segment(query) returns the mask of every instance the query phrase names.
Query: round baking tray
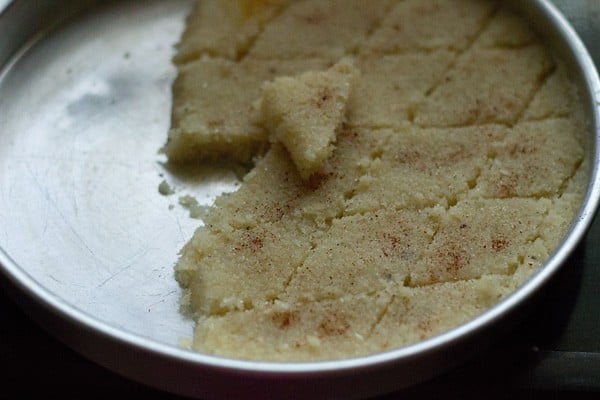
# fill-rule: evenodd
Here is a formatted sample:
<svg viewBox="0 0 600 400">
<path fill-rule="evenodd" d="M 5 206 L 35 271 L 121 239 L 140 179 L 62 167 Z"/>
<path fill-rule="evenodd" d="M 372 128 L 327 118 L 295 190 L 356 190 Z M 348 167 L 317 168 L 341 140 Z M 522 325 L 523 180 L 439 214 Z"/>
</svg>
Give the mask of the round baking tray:
<svg viewBox="0 0 600 400">
<path fill-rule="evenodd" d="M 514 2 L 553 46 L 557 54 L 569 65 L 581 90 L 589 121 L 590 183 L 583 207 L 562 245 L 540 271 L 511 296 L 473 321 L 432 339 L 405 348 L 361 358 L 317 363 L 270 363 L 241 361 L 196 354 L 179 346 L 180 341 L 190 337 L 193 324 L 178 312 L 180 290 L 173 278 L 172 268 L 178 251 L 198 224 L 178 202 L 178 197 L 189 194 L 208 205 L 218 193 L 236 188 L 236 176 L 218 169 L 188 174 L 168 168 L 157 151 L 165 139 L 170 119 L 170 87 L 176 72 L 170 61 L 192 1 L 187 0 L 98 2 L 90 1 L 41 2 L 18 0 L 9 3 L 0 14 L 0 189 L 0 258 L 2 283 L 17 302 L 45 328 L 81 354 L 125 376 L 167 391 L 196 397 L 213 398 L 268 395 L 275 396 L 352 398 L 370 396 L 415 384 L 450 369 L 501 336 L 524 314 L 537 294 L 569 256 L 590 225 L 599 200 L 598 152 L 600 84 L 592 61 L 571 27 L 549 1 Z M 157 189 L 164 179 L 177 191 L 174 195 L 161 196 Z"/>
</svg>

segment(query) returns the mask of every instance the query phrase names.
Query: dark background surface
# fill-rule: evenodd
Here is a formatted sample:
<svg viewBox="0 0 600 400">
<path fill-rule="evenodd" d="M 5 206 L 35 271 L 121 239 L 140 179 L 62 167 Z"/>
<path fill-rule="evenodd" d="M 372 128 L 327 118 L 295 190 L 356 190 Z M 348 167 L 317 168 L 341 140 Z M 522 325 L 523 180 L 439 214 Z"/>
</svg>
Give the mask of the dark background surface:
<svg viewBox="0 0 600 400">
<path fill-rule="evenodd" d="M 407 398 L 591 398 L 600 398 L 600 245 L 600 222 L 596 221 L 584 241 L 548 287 L 539 302 L 521 324 L 514 328 L 499 342 L 459 368 L 423 384 L 382 397 L 384 399 Z M 82 397 L 89 398 L 130 397 L 152 399 L 179 399 L 174 396 L 125 379 L 82 357 L 46 333 L 1 290 L 0 295 L 0 398 L 65 398 Z M 555 0 L 580 35 L 598 64 L 600 57 L 600 0 Z"/>
</svg>

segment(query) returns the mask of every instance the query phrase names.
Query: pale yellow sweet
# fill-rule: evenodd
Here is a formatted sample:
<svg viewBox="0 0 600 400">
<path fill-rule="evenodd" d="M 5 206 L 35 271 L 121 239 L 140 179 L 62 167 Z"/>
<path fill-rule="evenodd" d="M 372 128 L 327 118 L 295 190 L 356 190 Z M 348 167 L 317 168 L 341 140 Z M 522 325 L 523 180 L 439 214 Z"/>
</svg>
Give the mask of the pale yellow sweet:
<svg viewBox="0 0 600 400">
<path fill-rule="evenodd" d="M 320 0 L 209 0 L 198 2 L 189 17 L 175 59 L 178 66 L 178 77 L 173 87 L 173 101 L 172 124 L 167 142 L 162 150 L 171 161 L 180 163 L 197 160 L 229 159 L 246 162 L 266 147 L 268 134 L 255 124 L 255 111 L 253 102 L 259 97 L 262 84 L 278 76 L 295 75 L 306 71 L 326 69 L 338 60 L 341 55 L 348 54 L 358 48 L 393 4 L 393 0 L 376 0 L 369 2 L 358 0 L 337 0 L 324 2 Z"/>
<path fill-rule="evenodd" d="M 444 282 L 462 281 L 480 278 L 489 275 L 511 275 L 521 265 L 536 267 L 549 256 L 549 252 L 555 245 L 555 237 L 545 242 L 544 231 L 549 228 L 555 228 L 559 221 L 546 216 L 552 204 L 549 199 L 520 198 L 502 199 L 486 199 L 477 198 L 463 200 L 439 215 L 434 237 L 423 249 L 423 255 L 410 266 L 410 286 L 427 286 Z"/>
<path fill-rule="evenodd" d="M 196 3 L 186 22 L 186 28 L 177 47 L 177 53 L 173 60 L 180 65 L 205 56 L 213 56 L 233 60 L 239 59 L 247 52 L 256 38 L 261 32 L 267 22 L 279 14 L 292 0 L 203 0 Z"/>
<path fill-rule="evenodd" d="M 240 229 L 254 226 L 261 223 L 277 221 L 283 218 L 293 218 L 317 226 L 327 227 L 332 220 L 343 214 L 347 200 L 352 197 L 358 179 L 367 171 L 372 155 L 380 151 L 386 138 L 381 132 L 347 128 L 339 133 L 334 151 L 321 173 L 316 174 L 306 181 L 301 178 L 287 151 L 279 144 L 274 144 L 263 158 L 257 161 L 255 168 L 246 175 L 242 185 L 234 195 L 222 196 L 216 200 L 214 210 L 203 220 L 212 229 Z"/>
<path fill-rule="evenodd" d="M 309 71 L 294 77 L 280 77 L 264 85 L 260 103 L 260 112 L 259 123 L 268 130 L 271 142 L 280 142 L 286 147 L 302 178 L 306 180 L 313 174 L 321 171 L 326 161 L 332 153 L 337 133 L 345 121 L 346 107 L 354 79 L 358 73 L 351 60 L 343 60 L 325 71 Z"/>
<path fill-rule="evenodd" d="M 167 142 L 163 149 L 170 161 L 180 162 L 198 159 L 221 159 L 226 158 L 238 161 L 249 161 L 267 142 L 267 132 L 262 128 L 254 124 L 256 109 L 253 103 L 260 96 L 263 83 L 281 75 L 297 74 L 304 71 L 323 68 L 327 62 L 316 59 L 308 59 L 289 61 L 254 60 L 248 59 L 241 62 L 235 62 L 218 58 L 203 58 L 179 67 L 179 74 L 173 85 L 172 123 Z"/>
<path fill-rule="evenodd" d="M 527 47 L 507 48 L 491 48 L 474 46 L 459 58 L 455 67 L 446 74 L 442 81 L 416 110 L 414 121 L 421 126 L 457 126 L 492 123 L 514 124 L 525 110 L 528 103 L 555 65 L 546 50 L 539 43 Z"/>
<path fill-rule="evenodd" d="M 356 67 L 361 71 L 360 79 L 357 79 L 348 106 L 348 117 L 355 126 L 376 128 L 398 126 L 411 119 L 413 110 L 425 97 L 427 92 L 438 84 L 443 74 L 456 57 L 454 53 L 444 50 L 423 53 L 391 54 L 364 54 L 360 56 Z"/>
<path fill-rule="evenodd" d="M 379 29 L 375 30 L 364 47 L 363 51 L 388 54 L 441 49 L 460 51 L 464 50 L 477 37 L 498 7 L 498 2 L 485 0 L 406 0 L 398 2 L 381 23 Z"/>
<path fill-rule="evenodd" d="M 412 265 L 422 259 L 423 244 L 432 241 L 437 228 L 436 214 L 438 210 L 400 211 L 381 209 L 365 213 L 345 216 L 334 220 L 291 279 L 285 292 L 279 297 L 285 301 L 294 302 L 322 301 L 328 299 L 336 299 L 351 295 L 371 294 L 393 290 L 404 285 L 411 272 Z"/>
<path fill-rule="evenodd" d="M 504 140 L 493 144 L 490 150 L 491 160 L 481 171 L 478 184 L 474 191 L 483 197 L 509 198 L 514 197 L 534 197 L 538 198 L 558 196 L 575 173 L 584 157 L 584 151 L 578 139 L 578 131 L 583 127 L 567 119 L 547 119 L 542 121 L 524 122 L 515 126 Z"/>
<path fill-rule="evenodd" d="M 335 1 L 299 0 L 280 4 L 249 28 L 248 21 L 226 29 L 242 29 L 241 40 L 215 49 L 194 45 L 188 32 L 179 47 L 181 54 L 203 54 L 193 61 L 182 55 L 174 91 L 174 116 L 167 153 L 172 160 L 224 157 L 247 159 L 260 153 L 236 193 L 220 196 L 180 255 L 175 274 L 184 291 L 182 305 L 196 321 L 193 349 L 207 354 L 252 360 L 309 361 L 355 357 L 398 348 L 441 334 L 483 313 L 509 295 L 539 268 L 561 241 L 580 207 L 588 177 L 584 121 L 579 99 L 565 66 L 555 59 L 527 23 L 500 2 L 484 0 L 435 0 Z M 346 56 L 352 58 L 358 71 L 344 111 L 329 120 L 305 105 L 304 77 L 313 77 L 316 87 L 329 68 Z M 281 121 L 289 116 L 288 131 L 307 139 L 302 146 L 326 149 L 315 169 L 298 167 L 297 146 L 278 133 Z M 258 102 L 264 82 L 273 82 L 266 101 Z M 336 126 L 334 146 L 330 147 L 332 126 Z M 216 29 L 213 37 L 226 38 Z"/>
<path fill-rule="evenodd" d="M 501 6 L 501 8 L 496 12 L 488 23 L 488 26 L 482 31 L 480 36 L 477 40 L 477 45 L 482 47 L 511 49 L 512 48 L 524 47 L 533 44 L 537 41 L 537 37 L 533 28 L 529 25 L 529 21 L 525 21 L 516 13 L 506 6 Z"/>
<path fill-rule="evenodd" d="M 575 109 L 577 94 L 576 89 L 567 77 L 567 72 L 564 66 L 559 65 L 552 74 L 546 80 L 529 105 L 524 115 L 524 119 L 529 120 L 534 120 L 552 117 L 567 117 L 580 110 Z"/>
<path fill-rule="evenodd" d="M 447 208 L 455 203 L 477 185 L 479 174 L 487 162 L 489 150 L 493 143 L 501 140 L 507 133 L 508 129 L 500 124 L 457 128 L 432 128 L 424 129 L 411 126 L 398 130 L 385 129 L 380 132 L 388 137 L 380 155 L 372 161 L 368 173 L 361 176 L 347 205 L 348 212 L 361 213 L 375 209 L 392 209 L 396 210 L 409 209 L 416 210 L 441 205 Z"/>
<path fill-rule="evenodd" d="M 327 58 L 333 60 L 337 60 L 358 50 L 371 33 L 381 22 L 396 1 L 390 0 L 372 0 L 368 1 L 360 0 L 304 0 L 292 2 L 280 16 L 267 25 L 248 53 L 249 57 L 254 57 L 264 59 L 294 59 L 310 57 Z"/>
<path fill-rule="evenodd" d="M 264 354 L 272 361 L 309 361 L 344 358 L 350 354 L 361 355 L 378 352 L 384 349 L 377 341 L 370 339 L 371 333 L 393 297 L 391 293 L 365 294 L 317 302 L 299 303 L 287 303 L 279 300 L 271 304 L 265 304 L 246 310 L 236 310 L 221 316 L 205 316 L 196 327 L 195 334 L 194 349 L 205 353 L 234 358 L 254 359 L 260 354 Z"/>
<path fill-rule="evenodd" d="M 464 280 L 411 288 L 400 288 L 367 339 L 369 344 L 368 350 L 386 351 L 427 339 L 457 326 L 484 312 L 515 290 L 520 284 L 532 271 L 526 267 L 522 267 L 512 275 L 486 275 L 478 279 Z M 441 299 L 433 302 L 432 299 Z"/>
</svg>

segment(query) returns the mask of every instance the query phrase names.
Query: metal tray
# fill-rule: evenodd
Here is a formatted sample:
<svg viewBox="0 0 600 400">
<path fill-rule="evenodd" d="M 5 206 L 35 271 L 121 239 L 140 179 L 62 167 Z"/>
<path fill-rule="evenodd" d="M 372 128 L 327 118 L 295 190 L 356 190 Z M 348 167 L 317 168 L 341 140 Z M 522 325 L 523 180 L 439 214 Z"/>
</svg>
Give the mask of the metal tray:
<svg viewBox="0 0 600 400">
<path fill-rule="evenodd" d="M 178 202 L 178 197 L 190 194 L 208 205 L 218 193 L 235 188 L 237 177 L 225 171 L 213 170 L 189 175 L 167 168 L 157 150 L 162 145 L 169 125 L 171 84 L 176 72 L 170 61 L 191 0 L 96 2 L 92 1 L 35 3 L 15 0 L 0 15 L 0 29 L 4 38 L 0 43 L 0 60 L 11 60 L 1 68 L 0 83 L 0 262 L 6 268 L 2 281 L 25 310 L 52 333 L 89 358 L 132 379 L 175 392 L 199 396 L 253 390 L 264 392 L 259 376 L 273 371 L 271 367 L 204 358 L 178 347 L 179 340 L 190 336 L 193 324 L 178 312 L 180 290 L 171 274 L 176 255 L 198 224 Z M 345 392 L 363 395 L 393 388 L 394 371 L 369 384 L 349 385 Z M 332 363 L 314 375 L 307 367 L 304 378 L 326 383 L 337 376 L 337 363 Z M 171 197 L 158 194 L 158 186 L 165 179 L 177 190 Z M 438 366 L 424 366 L 432 376 L 456 364 L 445 359 Z M 352 382 L 353 374 L 344 368 L 345 378 L 337 382 Z M 397 378 L 397 386 L 407 385 L 411 377 Z M 231 386 L 226 376 L 241 383 L 238 389 Z M 427 373 L 416 371 L 415 382 Z M 382 365 L 392 362 L 382 358 Z M 222 369 L 233 371 L 224 375 Z"/>
<path fill-rule="evenodd" d="M 83 15 L 73 22 L 31 40 L 6 70 L 0 82 L 0 162 L 2 194 L 0 200 L 0 243 L 10 258 L 24 268 L 18 272 L 47 290 L 48 300 L 71 305 L 84 314 L 130 333 L 172 345 L 190 333 L 191 325 L 177 311 L 180 292 L 171 271 L 179 248 L 188 240 L 198 221 L 189 218 L 181 207 L 170 208 L 177 198 L 158 195 L 158 187 L 166 172 L 157 153 L 169 127 L 171 82 L 175 74 L 170 59 L 190 1 L 124 2 L 101 7 L 96 12 Z"/>
</svg>

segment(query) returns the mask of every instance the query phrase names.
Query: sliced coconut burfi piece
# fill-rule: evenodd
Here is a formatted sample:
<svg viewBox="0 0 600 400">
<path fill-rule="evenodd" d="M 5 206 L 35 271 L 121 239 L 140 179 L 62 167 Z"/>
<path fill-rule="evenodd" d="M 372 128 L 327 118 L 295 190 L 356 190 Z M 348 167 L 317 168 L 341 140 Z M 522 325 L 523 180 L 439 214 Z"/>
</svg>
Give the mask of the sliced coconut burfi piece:
<svg viewBox="0 0 600 400">
<path fill-rule="evenodd" d="M 350 125 L 376 128 L 402 125 L 408 121 L 413 108 L 422 101 L 429 89 L 436 86 L 455 57 L 454 53 L 444 50 L 427 53 L 415 53 L 395 55 L 363 54 L 359 59 L 357 64 L 361 74 L 357 80 L 348 105 L 348 119 Z"/>
<path fill-rule="evenodd" d="M 538 45 L 534 45 L 526 47 L 512 49 L 484 48 L 477 47 L 466 53 L 454 69 L 449 72 L 443 81 L 417 109 L 414 121 L 421 126 L 460 126 L 489 123 L 514 124 L 526 108 L 530 100 L 553 67 L 553 62 L 543 47 Z"/>
<path fill-rule="evenodd" d="M 483 197 L 494 197 L 498 198 L 513 197 L 552 197 L 560 194 L 579 166 L 584 156 L 584 150 L 578 139 L 578 131 L 579 125 L 568 119 L 550 119 L 540 121 L 524 122 L 515 126 L 507 136 L 505 140 L 495 143 L 491 148 L 492 157 L 487 165 L 483 168 L 474 192 Z"/>
<path fill-rule="evenodd" d="M 238 63 L 220 59 L 203 58 L 180 68 L 179 74 L 173 86 L 173 100 L 172 121 L 167 143 L 163 149 L 170 161 L 179 162 L 197 159 L 218 159 L 225 158 L 240 161 L 247 161 L 254 157 L 267 142 L 267 135 L 264 129 L 254 125 L 255 109 L 252 104 L 260 95 L 263 83 L 277 76 L 295 74 L 309 70 L 317 70 L 325 68 L 326 64 L 323 60 L 309 59 L 288 61 L 246 60 Z"/>
<path fill-rule="evenodd" d="M 317 57 L 335 60 L 357 51 L 368 35 L 380 22 L 388 10 L 392 2 L 388 0 L 330 0 L 326 1 L 318 0 L 296 1 L 267 26 L 248 53 L 248 57 L 289 60 L 291 58 Z"/>
<path fill-rule="evenodd" d="M 244 359 L 278 361 L 308 361 L 345 358 L 377 352 L 382 349 L 372 347 L 368 338 L 372 329 L 390 301 L 390 295 L 385 293 L 377 293 L 372 295 L 349 296 L 342 298 L 319 302 L 291 303 L 276 301 L 271 305 L 265 305 L 248 310 L 232 312 L 219 316 L 212 316 L 201 320 L 195 329 L 195 350 L 217 355 Z"/>
<path fill-rule="evenodd" d="M 486 0 L 407 0 L 399 2 L 384 20 L 381 26 L 368 41 L 363 51 L 378 53 L 394 53 L 419 50 L 443 49 L 464 50 L 483 28 L 497 6 L 495 2 Z"/>
<path fill-rule="evenodd" d="M 337 133 L 345 119 L 346 104 L 349 97 L 352 83 L 357 73 L 351 61 L 347 60 L 336 64 L 328 70 L 319 72 L 307 72 L 295 77 L 280 77 L 264 85 L 260 109 L 260 123 L 269 131 L 271 141 L 281 142 L 289 152 L 302 178 L 307 179 L 314 173 L 322 170 L 325 162 L 331 154 Z"/>
<path fill-rule="evenodd" d="M 267 22 L 280 13 L 291 0 L 201 0 L 196 3 L 186 22 L 186 28 L 177 47 L 178 52 L 174 58 L 175 62 L 179 64 L 186 63 L 207 55 L 233 60 L 238 59 L 246 52 L 251 44 L 260 33 Z"/>
</svg>

